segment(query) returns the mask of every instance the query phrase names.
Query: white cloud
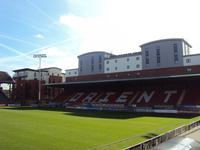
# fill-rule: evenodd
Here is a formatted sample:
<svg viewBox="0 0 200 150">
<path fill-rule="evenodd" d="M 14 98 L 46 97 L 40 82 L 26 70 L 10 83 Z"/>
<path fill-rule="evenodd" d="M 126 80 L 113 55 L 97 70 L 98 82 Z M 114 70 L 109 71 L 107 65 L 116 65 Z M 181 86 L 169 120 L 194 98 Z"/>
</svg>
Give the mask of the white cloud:
<svg viewBox="0 0 200 150">
<path fill-rule="evenodd" d="M 44 35 L 40 34 L 36 34 L 34 37 L 38 39 L 44 39 L 45 38 Z"/>
<path fill-rule="evenodd" d="M 96 50 L 100 50 L 113 51 L 120 53 L 124 50 L 127 52 L 132 50 L 133 49 L 132 45 L 132 41 L 131 41 L 127 38 L 126 31 L 123 31 L 119 24 L 116 24 L 102 17 L 90 18 L 81 17 L 70 14 L 71 15 L 66 15 L 60 16 L 59 22 L 69 27 L 73 30 L 75 34 L 77 34 L 83 39 L 81 43 L 80 50 L 83 52 Z M 126 38 L 123 37 L 126 36 Z M 131 36 L 130 34 L 129 37 Z"/>
<path fill-rule="evenodd" d="M 101 15 L 94 17 L 89 16 L 87 17 L 83 17 L 84 11 L 88 8 L 79 3 L 87 3 L 80 0 L 70 0 L 74 9 L 70 9 L 74 13 L 64 14 L 59 17 L 57 29 L 59 30 L 64 28 L 71 29 L 73 32 L 72 36 L 70 30 L 70 35 L 66 35 L 67 38 L 71 36 L 76 38 L 66 39 L 66 40 L 56 42 L 49 45 L 38 48 L 31 51 L 26 54 L 17 51 L 16 49 L 10 48 L 6 45 L 0 45 L 9 50 L 18 54 L 18 56 L 12 56 L 9 58 L 1 58 L 1 68 L 4 66 L 8 66 L 10 70 L 28 66 L 33 66 L 38 67 L 38 60 L 31 61 L 27 56 L 32 58 L 32 54 L 41 52 L 47 54 L 47 58 L 42 60 L 42 66 L 47 67 L 55 66 L 63 69 L 67 69 L 77 67 L 77 53 L 81 54 L 89 51 L 102 50 L 115 53 L 115 54 L 132 52 L 140 50 L 139 45 L 150 41 L 165 38 L 171 38 L 176 37 L 185 38 L 193 46 L 192 53 L 200 53 L 200 32 L 199 28 L 200 24 L 199 17 L 200 12 L 198 0 L 120 0 L 101 0 L 102 6 Z M 38 34 L 32 36 L 38 39 L 46 39 L 42 32 L 46 32 L 46 29 L 40 31 L 36 29 Z M 74 52 L 70 51 L 71 43 L 76 43 L 78 48 L 79 51 Z M 31 3 L 40 13 L 52 20 L 49 16 L 34 4 Z M 11 38 L 7 36 L 6 38 L 20 42 L 26 42 L 18 39 Z M 65 43 L 68 43 L 63 47 L 59 47 Z M 6 65 L 10 62 L 14 65 Z M 74 15 L 83 13 L 81 16 Z M 91 8 L 94 8 L 92 4 L 90 2 Z M 25 59 L 27 60 L 25 66 L 24 65 Z M 57 23 L 58 22 L 53 19 L 53 22 Z M 59 25 L 63 25 L 61 29 Z M 23 62 L 19 65 L 17 64 Z"/>
<path fill-rule="evenodd" d="M 198 14 L 200 14 L 200 9 L 198 9 L 199 3 L 198 1 L 182 0 L 168 0 L 164 1 L 156 0 L 149 1 L 149 0 L 104 0 L 104 8 L 101 16 L 91 18 L 78 16 L 72 14 L 68 14 L 60 16 L 59 21 L 62 24 L 73 30 L 75 35 L 76 34 L 82 38 L 80 46 L 80 51 L 82 52 L 98 50 L 104 50 L 109 52 L 111 51 L 116 54 L 121 53 L 132 52 L 140 50 L 139 45 L 154 40 L 165 38 L 185 38 L 188 42 L 192 44 L 194 48 L 192 52 L 196 53 L 200 52 L 196 49 L 200 49 L 200 44 L 198 40 L 200 37 L 200 31 L 198 27 L 200 26 L 200 22 L 198 20 Z"/>
<path fill-rule="evenodd" d="M 66 69 L 77 68 L 78 64 L 77 57 L 72 55 L 72 54 L 69 53 L 69 50 L 57 47 L 50 47 L 40 51 L 40 53 L 43 53 L 47 55 L 47 58 L 43 59 L 42 61 L 42 65 L 43 69 L 45 67 L 58 67 L 62 69 L 64 71 Z"/>
<path fill-rule="evenodd" d="M 56 47 L 51 47 L 41 50 L 40 54 L 41 53 L 42 53 L 46 54 L 51 57 L 56 57 L 65 55 L 66 54 L 62 51 L 58 49 L 60 48 Z"/>
</svg>

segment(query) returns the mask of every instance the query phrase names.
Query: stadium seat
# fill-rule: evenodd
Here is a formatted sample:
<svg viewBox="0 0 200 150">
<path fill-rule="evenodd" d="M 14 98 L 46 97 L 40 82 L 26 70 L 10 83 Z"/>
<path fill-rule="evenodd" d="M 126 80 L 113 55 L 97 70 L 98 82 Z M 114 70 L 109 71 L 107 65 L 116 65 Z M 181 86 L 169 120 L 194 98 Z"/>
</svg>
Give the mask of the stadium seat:
<svg viewBox="0 0 200 150">
<path fill-rule="evenodd" d="M 98 86 L 90 88 L 68 91 L 63 92 L 57 99 L 66 106 L 90 107 L 101 108 L 117 109 L 126 108 L 144 107 L 157 108 L 167 109 L 176 108 L 180 106 L 188 105 L 193 106 L 200 105 L 200 98 L 199 91 L 197 87 L 192 87 L 193 83 L 190 88 L 181 84 L 183 83 L 177 84 L 178 83 L 172 84 L 172 83 L 163 85 L 151 83 L 147 85 L 145 84 L 140 86 L 136 85 L 126 86 L 120 86 L 114 87 L 111 86 L 103 88 Z"/>
</svg>

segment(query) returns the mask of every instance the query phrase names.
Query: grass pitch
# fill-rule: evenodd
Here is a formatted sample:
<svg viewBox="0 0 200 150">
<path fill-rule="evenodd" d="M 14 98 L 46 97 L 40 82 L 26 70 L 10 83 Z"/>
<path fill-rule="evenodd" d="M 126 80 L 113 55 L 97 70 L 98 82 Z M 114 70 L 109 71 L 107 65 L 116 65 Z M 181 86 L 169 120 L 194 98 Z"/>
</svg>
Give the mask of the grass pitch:
<svg viewBox="0 0 200 150">
<path fill-rule="evenodd" d="M 145 114 L 118 112 L 99 112 L 95 111 L 67 110 L 58 110 L 54 109 L 50 110 L 42 109 L 25 108 L 3 107 L 0 110 L 0 150 L 84 150 L 88 149 L 92 150 L 99 149 L 121 149 L 152 137 L 184 124 L 200 119 L 200 117 L 191 117 L 172 115 L 155 114 L 151 115 L 147 113 Z"/>
</svg>

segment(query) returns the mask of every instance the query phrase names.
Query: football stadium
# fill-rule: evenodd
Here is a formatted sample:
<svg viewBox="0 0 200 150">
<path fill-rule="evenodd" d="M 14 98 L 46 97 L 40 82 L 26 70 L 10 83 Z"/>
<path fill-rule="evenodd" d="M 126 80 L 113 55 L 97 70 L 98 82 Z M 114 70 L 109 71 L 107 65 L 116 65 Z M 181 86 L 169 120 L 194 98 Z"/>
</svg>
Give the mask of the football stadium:
<svg viewBox="0 0 200 150">
<path fill-rule="evenodd" d="M 191 45 L 182 38 L 171 38 L 153 41 L 140 45 L 141 51 L 132 53 L 117 55 L 103 51 L 94 51 L 82 54 L 78 56 L 78 68 L 68 69 L 63 74 L 61 69 L 56 67 L 34 69 L 30 68 L 20 68 L 12 71 L 16 74 L 11 78 L 6 72 L 0 72 L 0 84 L 8 84 L 9 90 L 5 91 L 2 87 L 0 91 L 0 149 L 13 150 L 19 149 L 22 150 L 34 150 L 38 149 L 47 150 L 102 150 L 109 149 L 114 150 L 118 149 L 135 150 L 148 150 L 175 149 L 179 150 L 200 149 L 200 141 L 199 137 L 200 131 L 200 96 L 199 92 L 200 76 L 200 54 L 190 54 Z"/>
</svg>

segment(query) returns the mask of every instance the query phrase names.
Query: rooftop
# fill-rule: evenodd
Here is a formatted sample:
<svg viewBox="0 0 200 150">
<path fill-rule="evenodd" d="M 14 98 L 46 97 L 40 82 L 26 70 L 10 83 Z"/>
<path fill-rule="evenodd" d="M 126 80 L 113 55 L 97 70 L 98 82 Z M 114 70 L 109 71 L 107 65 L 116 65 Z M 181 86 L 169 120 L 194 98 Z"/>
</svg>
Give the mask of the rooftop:
<svg viewBox="0 0 200 150">
<path fill-rule="evenodd" d="M 193 47 L 186 41 L 182 38 L 168 38 L 170 39 L 165 39 L 157 40 L 145 43 L 139 46 L 141 47 L 151 44 L 159 42 L 168 41 L 176 41 L 174 40 L 182 41 L 187 44 L 191 49 Z"/>
<path fill-rule="evenodd" d="M 28 68 L 21 68 L 23 69 L 19 69 L 13 70 L 13 72 L 17 72 L 24 71 L 36 71 L 36 70 Z"/>
<path fill-rule="evenodd" d="M 200 53 L 196 53 L 198 54 L 194 54 L 184 55 L 183 57 L 196 56 L 200 55 Z"/>
<path fill-rule="evenodd" d="M 55 67 L 49 67 L 47 68 L 42 68 L 42 70 L 55 69 L 63 70 L 61 68 Z"/>
<path fill-rule="evenodd" d="M 46 84 L 46 86 L 52 86 L 61 87 L 74 85 L 89 84 L 106 83 L 122 82 L 141 81 L 159 80 L 168 79 L 186 78 L 196 77 L 200 77 L 200 74 L 187 74 L 183 75 L 174 75 L 170 76 L 166 75 L 167 76 L 153 77 L 148 77 L 132 78 L 112 79 L 91 81 L 78 81 L 70 82 L 54 83 Z"/>
<path fill-rule="evenodd" d="M 0 71 L 0 83 L 13 83 L 13 81 L 9 74 L 6 72 Z"/>
<path fill-rule="evenodd" d="M 24 68 L 19 69 L 13 70 L 13 72 L 17 72 L 26 71 L 33 71 L 36 72 L 34 71 L 38 72 L 40 70 L 38 69 Z M 63 70 L 57 67 L 50 67 L 48 68 L 42 68 L 40 69 L 44 72 L 47 72 L 48 69 L 56 69 Z"/>
<path fill-rule="evenodd" d="M 103 53 L 113 55 L 113 54 L 103 51 L 91 51 L 93 52 L 89 52 L 79 55 L 78 58 L 82 56 L 91 54 L 96 53 Z"/>
<path fill-rule="evenodd" d="M 67 69 L 64 71 L 72 71 L 75 70 L 73 71 L 78 70 L 78 68 L 74 68 L 72 69 Z"/>
</svg>

